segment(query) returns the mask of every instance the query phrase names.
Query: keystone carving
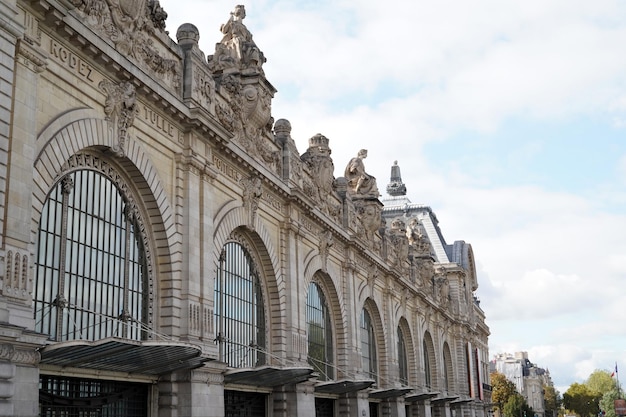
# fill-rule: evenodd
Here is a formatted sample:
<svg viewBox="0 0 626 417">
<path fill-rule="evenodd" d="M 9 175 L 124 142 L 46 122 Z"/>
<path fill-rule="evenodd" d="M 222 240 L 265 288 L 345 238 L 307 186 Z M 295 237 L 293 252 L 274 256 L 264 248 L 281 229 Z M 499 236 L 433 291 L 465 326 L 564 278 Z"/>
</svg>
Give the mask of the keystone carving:
<svg viewBox="0 0 626 417">
<path fill-rule="evenodd" d="M 104 80 L 99 83 L 99 87 L 106 92 L 107 95 L 104 108 L 106 119 L 109 123 L 109 129 L 116 133 L 117 139 L 117 143 L 113 143 L 113 150 L 117 155 L 121 157 L 125 155 L 125 146 L 128 136 L 128 130 L 133 124 L 136 111 L 136 96 L 134 86 L 129 82 L 122 82 L 119 84 L 114 84 L 108 80 Z"/>
</svg>

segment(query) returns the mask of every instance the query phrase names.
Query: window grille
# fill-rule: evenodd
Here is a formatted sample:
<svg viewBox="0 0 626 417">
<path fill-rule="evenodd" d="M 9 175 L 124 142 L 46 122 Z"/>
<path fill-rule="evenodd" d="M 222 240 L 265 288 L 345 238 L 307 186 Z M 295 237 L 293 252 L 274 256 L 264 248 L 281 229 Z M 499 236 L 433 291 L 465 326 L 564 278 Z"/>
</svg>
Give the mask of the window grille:
<svg viewBox="0 0 626 417">
<path fill-rule="evenodd" d="M 315 370 L 319 375 L 319 379 L 323 381 L 333 379 L 334 376 L 332 363 L 333 359 L 332 328 L 328 306 L 322 291 L 318 284 L 313 282 L 309 286 L 307 294 L 306 314 L 308 343 L 308 362 Z"/>
<path fill-rule="evenodd" d="M 406 347 L 402 331 L 399 325 L 397 329 L 398 341 L 398 356 L 399 372 L 399 376 L 400 382 L 404 385 L 408 385 L 408 365 Z"/>
<path fill-rule="evenodd" d="M 79 170 L 66 175 L 50 193 L 43 207 L 39 227 L 34 297 L 35 330 L 50 335 L 51 339 L 59 341 L 79 339 L 96 340 L 113 336 L 139 340 L 145 337 L 141 324 L 146 322 L 147 304 L 144 292 L 147 276 L 144 250 L 136 216 L 128 201 L 116 184 L 99 172 L 88 170 Z"/>
<path fill-rule="evenodd" d="M 239 242 L 229 242 L 224 246 L 220 259 L 219 268 L 215 283 L 215 305 L 214 314 L 220 359 L 232 367 L 237 368 L 258 366 L 265 363 L 265 321 L 263 300 L 258 277 L 254 263 L 248 251 Z"/>
<path fill-rule="evenodd" d="M 360 323 L 360 330 L 361 346 L 363 371 L 372 379 L 377 382 L 377 355 L 374 329 L 371 320 L 370 315 L 366 309 L 363 309 L 361 314 Z"/>
</svg>

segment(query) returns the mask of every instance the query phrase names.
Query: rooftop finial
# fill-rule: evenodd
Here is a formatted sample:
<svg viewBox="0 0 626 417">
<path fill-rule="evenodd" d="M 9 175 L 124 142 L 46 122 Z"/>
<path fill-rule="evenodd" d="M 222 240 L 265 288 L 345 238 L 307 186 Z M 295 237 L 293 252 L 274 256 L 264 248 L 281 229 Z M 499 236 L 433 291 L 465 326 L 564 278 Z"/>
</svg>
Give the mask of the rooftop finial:
<svg viewBox="0 0 626 417">
<path fill-rule="evenodd" d="M 400 171 L 400 167 L 398 165 L 398 161 L 396 160 L 391 168 L 391 175 L 390 182 L 387 187 L 387 193 L 391 196 L 402 196 L 406 195 L 406 187 L 402 180 Z"/>
</svg>

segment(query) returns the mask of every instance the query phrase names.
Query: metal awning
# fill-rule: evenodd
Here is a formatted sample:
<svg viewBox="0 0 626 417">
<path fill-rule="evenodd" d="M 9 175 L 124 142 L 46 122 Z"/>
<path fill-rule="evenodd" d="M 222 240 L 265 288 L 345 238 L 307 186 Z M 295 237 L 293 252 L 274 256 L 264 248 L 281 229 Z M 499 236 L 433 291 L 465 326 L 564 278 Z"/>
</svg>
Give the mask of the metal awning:
<svg viewBox="0 0 626 417">
<path fill-rule="evenodd" d="M 369 393 L 370 398 L 378 399 L 397 398 L 403 396 L 412 391 L 412 388 L 406 387 L 399 388 L 394 388 L 382 389 L 374 390 Z"/>
<path fill-rule="evenodd" d="M 469 403 L 474 401 L 474 399 L 472 398 L 460 398 L 450 402 L 450 406 L 459 406 L 463 404 Z"/>
<path fill-rule="evenodd" d="M 344 380 L 330 381 L 318 382 L 315 386 L 315 392 L 319 393 L 334 394 L 342 394 L 359 391 L 368 388 L 376 382 L 373 380 L 352 380 L 342 379 Z"/>
<path fill-rule="evenodd" d="M 431 399 L 431 404 L 440 405 L 450 402 L 451 402 L 459 398 L 459 396 L 441 396 L 443 397 L 439 397 Z"/>
<path fill-rule="evenodd" d="M 419 402 L 423 401 L 428 400 L 439 395 L 441 393 L 437 392 L 422 392 L 420 393 L 414 393 L 409 395 L 405 397 L 405 402 Z"/>
<path fill-rule="evenodd" d="M 211 359 L 201 357 L 202 351 L 200 347 L 188 343 L 167 341 L 141 341 L 111 337 L 95 341 L 75 340 L 57 343 L 46 346 L 40 350 L 41 356 L 40 363 L 65 367 L 85 368 L 105 371 L 134 373 L 152 375 L 160 375 L 178 370 L 198 368 Z"/>
<path fill-rule="evenodd" d="M 262 366 L 255 368 L 246 368 L 229 370 L 224 375 L 224 382 L 238 384 L 263 387 L 270 387 L 283 385 L 287 384 L 304 382 L 310 377 L 314 370 L 310 367 L 286 367 Z"/>
</svg>

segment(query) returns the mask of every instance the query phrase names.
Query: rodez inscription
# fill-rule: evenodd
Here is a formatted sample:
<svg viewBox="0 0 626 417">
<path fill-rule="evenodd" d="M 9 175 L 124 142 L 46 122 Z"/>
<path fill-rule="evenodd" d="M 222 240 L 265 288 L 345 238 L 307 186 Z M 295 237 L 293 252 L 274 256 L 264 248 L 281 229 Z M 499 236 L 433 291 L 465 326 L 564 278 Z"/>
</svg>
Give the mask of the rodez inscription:
<svg viewBox="0 0 626 417">
<path fill-rule="evenodd" d="M 51 55 L 78 75 L 87 80 L 93 82 L 94 71 L 92 67 L 72 52 L 62 45 L 51 39 L 50 50 Z"/>
</svg>

